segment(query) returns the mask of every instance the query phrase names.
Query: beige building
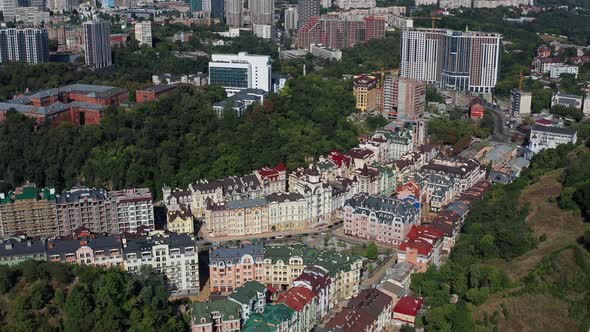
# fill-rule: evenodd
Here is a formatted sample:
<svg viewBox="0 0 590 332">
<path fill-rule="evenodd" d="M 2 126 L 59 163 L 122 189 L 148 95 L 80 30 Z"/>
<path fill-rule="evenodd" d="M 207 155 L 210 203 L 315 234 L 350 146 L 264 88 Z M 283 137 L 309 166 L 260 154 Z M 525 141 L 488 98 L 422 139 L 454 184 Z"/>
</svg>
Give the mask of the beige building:
<svg viewBox="0 0 590 332">
<path fill-rule="evenodd" d="M 180 210 L 168 212 L 167 229 L 172 232 L 175 232 L 181 234 L 194 234 L 195 230 L 194 224 L 194 220 L 192 214 L 186 209 L 184 208 Z"/>
<path fill-rule="evenodd" d="M 272 232 L 279 232 L 297 230 L 304 230 L 307 226 L 307 216 L 306 201 L 303 195 L 296 193 L 277 193 L 266 196 L 268 204 L 268 229 Z"/>
<path fill-rule="evenodd" d="M 0 192 L 0 237 L 7 237 L 21 233 L 26 234 L 31 237 L 41 236 L 42 237 L 48 237 L 57 235 L 56 211 L 55 200 L 55 189 L 46 189 L 40 190 L 33 184 L 28 184 L 6 194 Z"/>
<path fill-rule="evenodd" d="M 379 107 L 378 96 L 378 90 L 379 90 L 377 77 L 369 75 L 360 75 L 353 78 L 353 93 L 356 99 L 356 109 L 364 112 L 369 111 L 373 111 Z"/>
</svg>

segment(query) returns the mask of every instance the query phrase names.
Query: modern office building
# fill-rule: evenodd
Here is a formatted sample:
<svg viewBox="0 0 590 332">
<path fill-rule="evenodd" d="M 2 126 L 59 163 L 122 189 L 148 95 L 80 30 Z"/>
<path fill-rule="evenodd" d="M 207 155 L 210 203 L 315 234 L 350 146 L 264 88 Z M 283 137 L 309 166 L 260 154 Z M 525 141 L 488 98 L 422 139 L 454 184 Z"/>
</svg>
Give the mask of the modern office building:
<svg viewBox="0 0 590 332">
<path fill-rule="evenodd" d="M 527 92 L 516 89 L 511 89 L 511 113 L 512 117 L 527 117 L 531 115 L 532 96 L 532 92 Z"/>
<path fill-rule="evenodd" d="M 8 193 L 0 193 L 0 237 L 7 237 L 22 234 L 30 236 L 48 237 L 58 235 L 56 222 L 55 189 L 39 189 L 33 184 L 28 184 Z"/>
<path fill-rule="evenodd" d="M 425 81 L 429 83 L 434 83 L 441 88 L 445 89 L 483 93 L 491 93 L 497 81 L 500 61 L 502 35 L 496 33 L 474 32 L 463 32 L 441 29 L 408 29 L 402 31 L 401 72 L 402 77 Z"/>
<path fill-rule="evenodd" d="M 401 78 L 394 75 L 387 75 L 383 82 L 383 111 L 385 115 L 391 118 L 403 120 L 415 120 L 421 118 L 425 111 L 426 97 L 426 83 L 422 81 L 405 78 Z"/>
<path fill-rule="evenodd" d="M 298 9 L 295 7 L 290 7 L 285 10 L 284 17 L 284 27 L 285 31 L 296 30 L 298 26 Z"/>
<path fill-rule="evenodd" d="M 140 46 L 145 45 L 152 47 L 152 31 L 151 22 L 149 21 L 142 21 L 144 22 L 139 22 L 135 24 L 135 38 L 139 43 Z"/>
<path fill-rule="evenodd" d="M 297 22 L 298 27 L 301 27 L 308 23 L 312 17 L 320 17 L 320 0 L 299 0 L 297 9 L 298 19 L 298 24 Z"/>
<path fill-rule="evenodd" d="M 213 54 L 209 63 L 209 85 L 216 85 L 224 87 L 230 96 L 244 89 L 259 89 L 269 92 L 271 87 L 271 61 L 269 56 L 263 55 L 251 55 L 245 52 L 241 52 L 237 54 Z"/>
<path fill-rule="evenodd" d="M 249 2 L 250 8 L 251 25 L 274 25 L 274 11 L 275 7 L 274 4 L 274 0 L 250 0 Z"/>
<path fill-rule="evenodd" d="M 193 13 L 198 12 L 203 10 L 203 0 L 189 0 L 190 12 Z"/>
<path fill-rule="evenodd" d="M 112 58 L 110 42 L 110 23 L 106 22 L 96 22 L 90 21 L 83 23 L 84 44 L 85 60 L 87 66 L 93 69 L 98 69 L 110 67 L 112 64 Z"/>
<path fill-rule="evenodd" d="M 4 28 L 0 30 L 0 63 L 15 62 L 24 62 L 34 64 L 44 63 L 49 61 L 48 34 L 47 29 L 23 28 L 25 29 L 15 28 Z"/>
<path fill-rule="evenodd" d="M 219 19 L 223 22 L 225 17 L 225 1 L 223 0 L 211 0 L 211 17 Z"/>
</svg>

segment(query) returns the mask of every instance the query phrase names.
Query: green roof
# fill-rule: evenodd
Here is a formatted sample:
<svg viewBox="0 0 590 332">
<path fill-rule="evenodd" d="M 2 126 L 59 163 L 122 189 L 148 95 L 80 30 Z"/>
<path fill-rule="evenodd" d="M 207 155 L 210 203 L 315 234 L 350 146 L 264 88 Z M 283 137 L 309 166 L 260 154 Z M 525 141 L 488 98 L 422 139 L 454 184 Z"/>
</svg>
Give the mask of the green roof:
<svg viewBox="0 0 590 332">
<path fill-rule="evenodd" d="M 355 255 L 343 255 L 336 252 L 327 250 L 319 251 L 299 243 L 287 246 L 266 246 L 264 258 L 270 258 L 273 263 L 280 259 L 287 264 L 290 257 L 295 256 L 302 257 L 304 265 L 308 266 L 317 265 L 327 269 L 333 277 L 334 276 L 341 271 L 348 272 L 351 270 L 351 264 L 358 260 L 363 259 L 359 256 Z"/>
<path fill-rule="evenodd" d="M 219 312 L 224 320 L 230 320 L 229 316 L 234 315 L 233 319 L 241 319 L 240 309 L 241 311 L 241 306 L 234 302 L 227 299 L 222 300 L 210 302 L 194 302 L 192 309 L 192 316 L 196 324 L 200 324 L 202 318 L 206 318 L 206 323 L 211 323 L 211 312 Z"/>
<path fill-rule="evenodd" d="M 253 332 L 258 332 L 275 331 L 277 326 L 283 323 L 283 322 L 292 320 L 296 313 L 296 311 L 284 304 L 281 303 L 274 305 L 267 304 L 263 313 L 261 314 L 255 313 L 250 316 L 244 327 L 244 331 Z"/>
<path fill-rule="evenodd" d="M 235 289 L 235 290 L 229 297 L 235 300 L 240 303 L 245 304 L 249 304 L 250 300 L 254 298 L 255 300 L 257 297 L 257 293 L 263 293 L 265 290 L 265 286 L 257 281 L 248 281 L 243 285 Z"/>
<path fill-rule="evenodd" d="M 37 188 L 35 184 L 27 184 L 22 187 L 22 191 L 17 192 L 15 191 L 11 191 L 6 194 L 0 192 L 0 204 L 5 204 L 12 203 L 17 200 L 36 200 L 40 199 L 49 200 L 55 200 L 55 189 L 44 188 L 40 190 Z"/>
</svg>

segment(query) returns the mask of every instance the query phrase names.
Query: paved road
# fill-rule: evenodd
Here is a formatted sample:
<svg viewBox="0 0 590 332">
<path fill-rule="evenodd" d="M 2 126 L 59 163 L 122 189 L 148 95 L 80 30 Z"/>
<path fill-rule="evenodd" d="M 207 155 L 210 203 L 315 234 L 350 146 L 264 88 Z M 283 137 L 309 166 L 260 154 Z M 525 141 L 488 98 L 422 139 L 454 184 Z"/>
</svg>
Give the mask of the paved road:
<svg viewBox="0 0 590 332">
<path fill-rule="evenodd" d="M 507 143 L 511 143 L 511 138 L 512 138 L 510 134 L 506 132 L 505 120 L 503 112 L 499 110 L 487 107 L 486 106 L 486 111 L 490 111 L 494 119 L 494 127 L 492 135 L 492 140 L 498 142 Z"/>
</svg>

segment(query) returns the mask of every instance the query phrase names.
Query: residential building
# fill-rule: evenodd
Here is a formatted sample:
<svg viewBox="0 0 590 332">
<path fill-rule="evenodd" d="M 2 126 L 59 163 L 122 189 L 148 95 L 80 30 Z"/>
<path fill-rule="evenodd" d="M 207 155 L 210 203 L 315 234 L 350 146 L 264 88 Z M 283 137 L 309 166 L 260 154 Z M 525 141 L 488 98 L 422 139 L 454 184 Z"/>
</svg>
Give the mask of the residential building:
<svg viewBox="0 0 590 332">
<path fill-rule="evenodd" d="M 393 320 L 396 325 L 407 325 L 414 326 L 416 318 L 420 312 L 422 308 L 424 302 L 422 298 L 414 298 L 409 296 L 405 296 L 400 299 L 396 304 L 393 310 Z"/>
<path fill-rule="evenodd" d="M 0 11 L 2 11 L 5 23 L 6 22 L 13 22 L 15 19 L 15 8 L 17 7 L 18 1 L 16 0 L 2 0 L 0 3 Z"/>
<path fill-rule="evenodd" d="M 427 179 L 426 191 L 427 193 L 426 202 L 431 212 L 440 212 L 442 208 L 454 200 L 456 196 L 455 189 L 454 179 L 450 176 L 442 174 L 430 174 Z"/>
<path fill-rule="evenodd" d="M 408 262 L 416 266 L 419 272 L 425 272 L 430 265 L 440 266 L 441 262 L 442 245 L 444 233 L 440 230 L 429 226 L 418 226 L 414 225 L 407 234 L 406 239 L 399 245 L 399 249 L 397 251 L 398 262 Z"/>
<path fill-rule="evenodd" d="M 426 83 L 422 81 L 398 77 L 394 75 L 387 75 L 383 82 L 383 114 L 392 119 L 409 120 L 415 120 L 422 117 L 425 111 L 426 97 Z"/>
<path fill-rule="evenodd" d="M 227 93 L 232 95 L 244 89 L 259 89 L 269 92 L 271 87 L 271 62 L 269 56 L 261 55 L 250 55 L 244 51 L 236 55 L 224 54 L 213 54 L 209 63 L 209 84 L 221 86 L 225 88 Z"/>
<path fill-rule="evenodd" d="M 21 234 L 25 234 L 31 237 L 50 237 L 58 235 L 58 230 L 56 222 L 55 189 L 44 188 L 39 190 L 34 184 L 27 184 L 6 194 L 0 192 L 0 237 L 4 238 Z"/>
<path fill-rule="evenodd" d="M 196 294 L 200 291 L 199 275 L 198 251 L 194 237 L 185 234 L 167 233 L 160 231 L 154 231 L 145 236 L 129 236 L 123 239 L 124 269 L 131 273 L 140 273 L 143 265 L 151 266 L 157 272 L 163 275 L 167 287 L 172 294 Z"/>
<path fill-rule="evenodd" d="M 387 270 L 383 282 L 378 287 L 382 292 L 392 297 L 394 304 L 402 297 L 407 295 L 410 289 L 411 279 L 411 275 L 416 271 L 416 267 L 412 264 L 408 262 L 399 262 Z"/>
<path fill-rule="evenodd" d="M 473 0 L 473 5 L 472 3 L 473 8 L 496 8 L 501 6 L 508 7 L 532 6 L 533 6 L 535 0 Z"/>
<path fill-rule="evenodd" d="M 134 29 L 135 31 L 135 38 L 139 43 L 140 46 L 145 45 L 149 46 L 147 47 L 152 47 L 152 32 L 151 21 L 143 21 L 141 22 L 135 23 Z"/>
<path fill-rule="evenodd" d="M 111 235 L 107 236 L 99 236 L 83 228 L 79 228 L 66 237 L 59 237 L 47 241 L 47 258 L 49 262 L 67 263 L 81 265 L 101 266 L 107 268 L 122 268 L 123 264 L 123 254 L 121 241 L 118 236 Z"/>
<path fill-rule="evenodd" d="M 275 28 L 273 25 L 267 24 L 254 24 L 252 29 L 255 36 L 259 38 L 266 39 L 270 39 L 274 37 L 275 35 Z"/>
<path fill-rule="evenodd" d="M 545 44 L 541 44 L 537 49 L 537 57 L 540 58 L 546 58 L 551 57 L 552 53 L 552 48 Z"/>
<path fill-rule="evenodd" d="M 223 5 L 224 9 L 225 23 L 231 27 L 238 28 L 243 26 L 243 13 L 244 5 L 242 0 L 226 0 Z M 211 0 L 214 1 L 216 0 Z"/>
<path fill-rule="evenodd" d="M 569 107 L 572 107 L 577 109 L 582 110 L 583 106 L 583 97 L 581 96 L 573 95 L 569 94 L 565 94 L 558 92 L 552 96 L 551 105 L 551 107 L 558 105 Z"/>
<path fill-rule="evenodd" d="M 241 311 L 242 320 L 245 322 L 250 318 L 251 314 L 257 313 L 261 315 L 264 311 L 266 304 L 267 292 L 266 288 L 262 283 L 255 281 L 248 281 L 241 286 L 235 289 L 233 293 L 229 295 L 228 299 L 242 306 Z"/>
<path fill-rule="evenodd" d="M 439 0 L 439 6 L 440 8 L 449 9 L 454 9 L 463 7 L 468 8 L 470 8 L 472 4 L 472 0 Z"/>
<path fill-rule="evenodd" d="M 332 49 L 324 46 L 320 44 L 311 44 L 310 47 L 310 53 L 317 57 L 328 60 L 340 61 L 342 58 L 342 51 L 340 50 Z"/>
<path fill-rule="evenodd" d="M 300 177 L 294 182 L 293 186 L 289 186 L 289 190 L 292 192 L 296 192 L 304 196 L 306 200 L 306 205 L 307 211 L 305 212 L 308 219 L 308 227 L 314 227 L 323 222 L 330 221 L 332 211 L 332 187 L 328 184 L 322 181 L 321 176 L 318 170 L 313 168 L 311 169 L 306 169 L 301 177 Z"/>
<path fill-rule="evenodd" d="M 307 229 L 308 218 L 307 214 L 307 201 L 304 196 L 298 193 L 274 193 L 265 197 L 268 203 L 268 230 L 271 232 L 281 232 Z"/>
<path fill-rule="evenodd" d="M 420 218 L 420 209 L 413 204 L 393 198 L 374 196 L 370 196 L 366 194 L 360 194 L 347 201 L 343 207 L 344 233 L 351 236 L 368 240 L 372 240 L 386 245 L 397 246 L 406 238 L 406 235 L 414 225 L 418 225 Z"/>
<path fill-rule="evenodd" d="M 337 0 L 335 1 L 334 2 L 335 6 L 341 9 L 347 10 L 355 8 L 370 8 L 377 7 L 376 0 Z"/>
<path fill-rule="evenodd" d="M 480 93 L 491 93 L 497 81 L 499 71 L 502 36 L 494 33 L 476 32 L 463 32 L 441 29 L 408 29 L 402 31 L 401 70 L 401 77 L 425 81 L 429 83 L 433 83 L 444 89 L 475 92 Z"/>
<path fill-rule="evenodd" d="M 108 192 L 109 198 L 114 206 L 116 219 L 115 229 L 116 233 L 129 232 L 134 232 L 140 227 L 146 227 L 149 229 L 155 229 L 153 202 L 152 194 L 148 188 L 133 188 L 116 191 L 112 191 Z"/>
<path fill-rule="evenodd" d="M 252 0 L 249 2 L 250 16 L 252 26 L 261 25 L 274 26 L 274 13 L 275 9 L 274 0 Z"/>
<path fill-rule="evenodd" d="M 468 210 L 468 207 L 466 203 L 462 201 L 455 201 L 447 206 L 444 210 L 437 214 L 435 218 L 430 225 L 431 226 L 443 232 L 444 234 L 442 249 L 442 254 L 450 254 L 459 236 L 461 228 Z"/>
<path fill-rule="evenodd" d="M 171 232 L 182 234 L 195 234 L 195 221 L 190 211 L 186 208 L 182 208 L 177 210 L 168 211 L 167 220 L 167 230 Z"/>
<path fill-rule="evenodd" d="M 328 314 L 335 304 L 332 298 L 332 290 L 331 279 L 327 270 L 317 266 L 310 267 L 306 267 L 301 275 L 293 281 L 293 287 L 305 287 L 311 290 L 314 294 L 315 308 L 315 320 L 319 322 Z"/>
<path fill-rule="evenodd" d="M 293 31 L 297 29 L 298 25 L 298 11 L 297 7 L 290 7 L 286 9 L 285 8 L 284 19 L 284 27 L 285 31 Z"/>
<path fill-rule="evenodd" d="M 112 58 L 110 40 L 110 22 L 94 22 L 90 21 L 83 23 L 84 43 L 84 52 L 86 65 L 92 69 L 100 69 L 112 66 Z"/>
<path fill-rule="evenodd" d="M 312 17 L 320 17 L 320 0 L 298 0 L 297 11 L 298 22 L 296 26 L 301 27 L 305 25 L 310 21 Z"/>
<path fill-rule="evenodd" d="M 512 89 L 510 93 L 511 93 L 511 113 L 512 117 L 519 118 L 529 117 L 531 115 L 532 105 L 532 93 L 516 89 Z"/>
<path fill-rule="evenodd" d="M 363 332 L 384 331 L 391 325 L 392 321 L 393 302 L 391 297 L 377 289 L 372 288 L 360 291 L 358 295 L 352 298 L 346 305 L 343 310 L 337 313 L 326 325 L 327 328 L 345 332 Z"/>
<path fill-rule="evenodd" d="M 574 75 L 575 78 L 579 77 L 578 76 L 579 68 L 580 67 L 571 65 L 560 64 L 558 65 L 554 65 L 550 67 L 550 78 L 554 79 L 558 79 L 560 78 L 562 74 L 569 74 Z"/>
<path fill-rule="evenodd" d="M 163 96 L 173 94 L 177 92 L 177 87 L 174 85 L 155 85 L 155 86 L 141 90 L 136 90 L 136 101 L 139 103 L 151 101 L 158 100 Z"/>
<path fill-rule="evenodd" d="M 16 265 L 24 261 L 31 260 L 46 261 L 46 240 L 41 240 L 29 238 L 22 236 L 18 237 L 13 237 L 5 238 L 0 240 L 0 265 L 10 265 L 8 266 Z"/>
<path fill-rule="evenodd" d="M 451 158 L 441 157 L 435 158 L 421 168 L 421 172 L 425 174 L 443 174 L 455 179 L 455 193 L 456 197 L 473 186 L 478 182 L 485 179 L 485 167 L 473 159 Z"/>
<path fill-rule="evenodd" d="M 282 303 L 278 303 L 280 304 L 268 305 L 267 304 L 262 314 L 255 313 L 251 315 L 249 320 L 245 324 L 243 330 L 245 332 L 253 332 L 271 330 L 269 331 L 286 332 L 290 332 L 295 331 L 295 327 L 297 326 L 297 312 L 288 306 Z"/>
<path fill-rule="evenodd" d="M 356 102 L 355 109 L 365 112 L 369 111 L 370 112 L 375 110 L 378 106 L 376 97 L 378 88 L 378 82 L 377 77 L 368 75 L 358 75 L 353 78 L 353 94 L 356 98 Z"/>
<path fill-rule="evenodd" d="M 257 281 L 266 284 L 265 280 L 264 253 L 264 247 L 260 244 L 243 243 L 238 246 L 232 246 L 218 247 L 210 250 L 209 266 L 210 276 L 210 288 L 211 292 L 232 292 L 249 281 Z"/>
<path fill-rule="evenodd" d="M 208 84 L 208 75 L 200 72 L 196 74 L 170 75 L 172 74 L 152 75 L 152 83 L 155 85 L 165 84 L 170 85 L 175 85 L 183 83 L 186 84 L 190 84 L 196 86 L 203 86 Z"/>
<path fill-rule="evenodd" d="M 84 187 L 75 187 L 70 190 L 56 195 L 56 210 L 58 234 L 63 236 L 67 236 L 71 234 L 77 229 L 82 227 L 94 233 L 112 233 L 116 232 L 117 214 L 117 210 L 108 197 L 108 193 L 102 189 L 92 189 Z"/>
<path fill-rule="evenodd" d="M 167 211 L 179 211 L 184 209 L 191 210 L 190 207 L 192 203 L 192 194 L 190 190 L 183 190 L 178 188 L 174 189 L 167 187 L 163 187 L 162 189 L 164 201 L 165 206 Z"/>
<path fill-rule="evenodd" d="M 383 17 L 373 16 L 356 17 L 351 19 L 338 17 L 338 15 L 327 15 L 323 16 L 314 16 L 304 25 L 299 25 L 297 36 L 297 48 L 309 50 L 311 44 L 321 44 L 332 49 L 340 50 L 362 44 L 374 39 L 383 39 L 385 31 L 385 20 Z"/>
<path fill-rule="evenodd" d="M 286 293 L 280 295 L 276 303 L 281 303 L 286 305 L 296 311 L 296 324 L 295 331 L 311 331 L 318 322 L 316 318 L 316 303 L 314 294 L 312 290 L 306 287 L 300 286 L 291 287 Z"/>
<path fill-rule="evenodd" d="M 194 13 L 198 12 L 203 11 L 203 0 L 189 0 L 189 5 L 190 13 Z"/>
<path fill-rule="evenodd" d="M 27 26 L 42 26 L 46 22 L 50 22 L 50 13 L 42 8 L 34 7 L 15 7 L 15 22 L 23 22 Z"/>
<path fill-rule="evenodd" d="M 414 27 L 413 20 L 412 18 L 404 16 L 392 14 L 388 16 L 388 26 L 391 27 L 398 29 L 407 29 L 412 28 Z"/>
<path fill-rule="evenodd" d="M 238 304 L 228 299 L 213 301 L 205 302 L 193 302 L 191 313 L 191 332 L 213 332 L 211 331 L 237 332 L 241 331 L 241 306 Z"/>
<path fill-rule="evenodd" d="M 0 28 L 0 63 L 17 62 L 25 62 L 31 64 L 45 63 L 49 61 L 48 34 L 47 29 L 27 28 Z M 11 2 L 3 0 L 3 2 Z M 6 12 L 4 12 L 6 17 Z"/>
<path fill-rule="evenodd" d="M 555 148 L 559 145 L 564 144 L 575 144 L 577 141 L 577 131 L 570 128 L 565 128 L 551 127 L 539 125 L 534 125 L 531 129 L 529 140 L 529 144 L 525 153 L 525 157 L 530 160 L 534 154 L 536 154 L 545 149 L 550 149 Z"/>
<path fill-rule="evenodd" d="M 562 60 L 557 57 L 538 57 L 533 60 L 533 71 L 538 74 L 546 74 L 550 72 L 551 68 L 551 67 L 556 66 L 563 65 L 563 64 Z"/>
</svg>

